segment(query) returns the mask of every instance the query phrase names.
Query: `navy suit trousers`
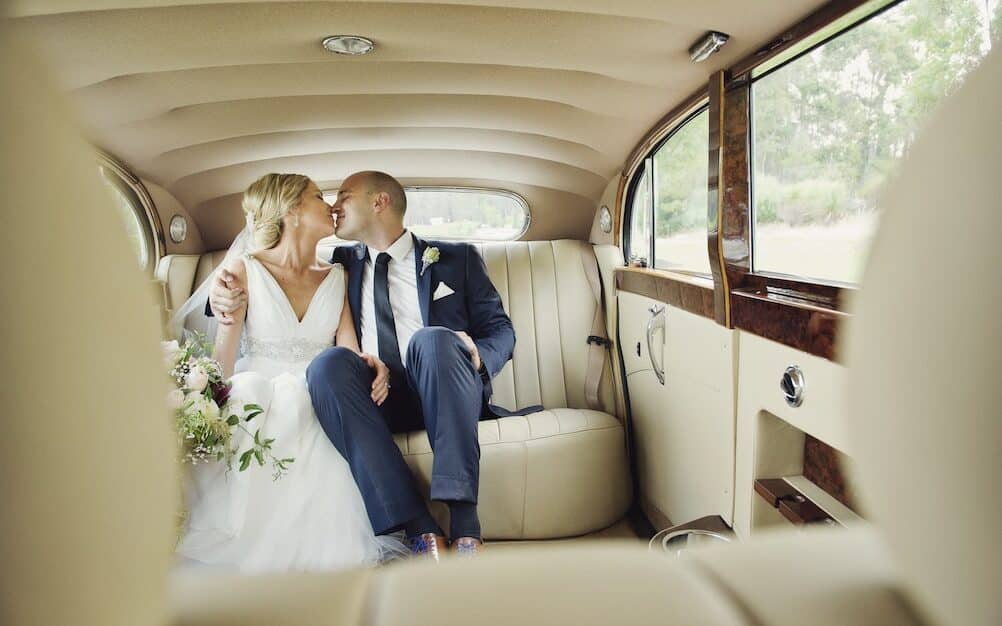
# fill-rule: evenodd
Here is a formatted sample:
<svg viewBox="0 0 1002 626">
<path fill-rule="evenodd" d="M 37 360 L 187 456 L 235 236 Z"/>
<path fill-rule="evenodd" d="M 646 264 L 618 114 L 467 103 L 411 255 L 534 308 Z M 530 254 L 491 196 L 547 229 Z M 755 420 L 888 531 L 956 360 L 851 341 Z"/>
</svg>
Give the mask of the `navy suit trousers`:
<svg viewBox="0 0 1002 626">
<path fill-rule="evenodd" d="M 480 452 L 476 426 L 483 410 L 483 384 L 462 341 L 452 330 L 441 327 L 425 327 L 413 335 L 405 359 L 409 389 L 390 388 L 390 398 L 379 408 L 371 400 L 371 386 L 374 373 L 358 355 L 344 347 L 330 348 L 316 357 L 307 370 L 307 381 L 315 412 L 328 437 L 347 461 L 364 500 L 374 532 L 382 534 L 395 530 L 425 512 L 425 505 L 392 434 L 425 427 L 434 453 L 431 486 L 431 500 L 477 503 Z"/>
</svg>

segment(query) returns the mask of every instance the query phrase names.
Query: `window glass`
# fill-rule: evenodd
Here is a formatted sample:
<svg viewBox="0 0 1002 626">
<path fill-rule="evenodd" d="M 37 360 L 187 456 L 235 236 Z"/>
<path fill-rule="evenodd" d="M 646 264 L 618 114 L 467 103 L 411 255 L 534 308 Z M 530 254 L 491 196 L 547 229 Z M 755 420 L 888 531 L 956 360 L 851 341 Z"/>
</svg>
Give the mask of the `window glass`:
<svg viewBox="0 0 1002 626">
<path fill-rule="evenodd" d="M 407 203 L 405 226 L 419 236 L 434 239 L 484 240 L 512 240 L 518 238 L 528 226 L 529 210 L 527 203 L 518 195 L 500 190 L 420 187 L 405 189 Z M 324 193 L 324 200 L 332 205 L 337 200 L 337 190 L 331 190 Z M 331 237 L 330 242 L 340 241 L 335 237 Z"/>
<path fill-rule="evenodd" d="M 655 268 L 678 269 L 710 274 L 707 241 L 708 185 L 708 111 L 704 110 L 686 123 L 669 137 L 653 156 L 654 192 Z"/>
<path fill-rule="evenodd" d="M 649 158 L 644 161 L 640 170 L 641 174 L 633 191 L 631 211 L 629 255 L 632 260 L 642 258 L 649 265 L 651 259 L 650 238 L 652 218 L 652 206 L 650 176 L 651 163 Z"/>
<path fill-rule="evenodd" d="M 879 191 L 907 151 L 928 115 L 944 97 L 956 90 L 967 73 L 977 65 L 997 39 L 1002 15 L 1001 3 L 969 0 L 906 0 L 753 83 L 752 139 L 754 228 L 753 269 L 847 282 L 858 282 L 879 213 Z"/>
<path fill-rule="evenodd" d="M 528 226 L 529 212 L 528 205 L 521 197 L 511 193 L 491 190 L 435 188 L 411 188 L 406 190 L 407 206 L 404 225 L 421 237 L 442 239 L 483 240 L 511 240 L 520 236 Z"/>
<path fill-rule="evenodd" d="M 152 240 L 152 233 L 140 201 L 132 190 L 112 172 L 102 167 L 100 169 L 103 180 L 111 192 L 115 200 L 115 206 L 121 217 L 125 226 L 127 236 L 141 268 L 151 271 Z"/>
</svg>

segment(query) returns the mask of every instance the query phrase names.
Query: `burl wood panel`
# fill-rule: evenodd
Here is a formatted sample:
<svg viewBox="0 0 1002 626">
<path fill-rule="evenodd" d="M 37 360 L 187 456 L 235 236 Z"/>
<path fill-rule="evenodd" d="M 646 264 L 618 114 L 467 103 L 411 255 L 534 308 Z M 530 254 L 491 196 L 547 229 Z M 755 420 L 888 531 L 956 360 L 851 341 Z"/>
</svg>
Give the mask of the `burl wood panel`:
<svg viewBox="0 0 1002 626">
<path fill-rule="evenodd" d="M 651 298 L 689 312 L 714 320 L 714 291 L 713 284 L 709 279 L 666 271 L 640 268 L 617 268 L 615 273 L 617 289 Z"/>
<path fill-rule="evenodd" d="M 855 504 L 854 492 L 848 483 L 843 470 L 845 455 L 810 435 L 806 435 L 804 450 L 804 462 L 803 475 L 834 498 L 858 514 Z"/>
<path fill-rule="evenodd" d="M 726 78 L 724 70 L 711 75 L 708 88 L 709 98 L 708 112 L 709 140 L 707 231 L 707 245 L 711 271 L 714 284 L 715 322 L 730 328 L 731 320 L 729 289 L 721 247 L 720 233 L 721 225 L 721 215 L 727 210 L 723 203 L 724 193 L 722 187 L 724 139 L 723 135 L 725 102 L 724 87 Z"/>
<path fill-rule="evenodd" d="M 757 479 L 754 485 L 755 492 L 773 507 L 777 509 L 786 519 L 795 524 L 799 525 L 819 523 L 836 524 L 839 523 L 797 489 L 782 479 Z"/>
<path fill-rule="evenodd" d="M 738 290 L 734 292 L 733 326 L 811 354 L 833 361 L 839 361 L 835 348 L 839 326 L 848 316 L 838 310 L 793 297 L 774 293 Z"/>
</svg>

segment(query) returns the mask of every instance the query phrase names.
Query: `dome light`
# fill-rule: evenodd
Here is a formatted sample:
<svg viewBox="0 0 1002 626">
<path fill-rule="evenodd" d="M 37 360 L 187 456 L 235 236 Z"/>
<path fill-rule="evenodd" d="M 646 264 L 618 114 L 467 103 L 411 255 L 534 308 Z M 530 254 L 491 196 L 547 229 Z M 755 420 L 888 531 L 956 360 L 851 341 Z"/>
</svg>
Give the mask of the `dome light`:
<svg viewBox="0 0 1002 626">
<path fill-rule="evenodd" d="M 338 54 L 351 55 L 362 55 L 370 53 L 374 48 L 374 42 L 368 38 L 352 35 L 337 35 L 335 36 L 329 36 L 323 39 L 322 44 L 327 51 Z"/>
</svg>

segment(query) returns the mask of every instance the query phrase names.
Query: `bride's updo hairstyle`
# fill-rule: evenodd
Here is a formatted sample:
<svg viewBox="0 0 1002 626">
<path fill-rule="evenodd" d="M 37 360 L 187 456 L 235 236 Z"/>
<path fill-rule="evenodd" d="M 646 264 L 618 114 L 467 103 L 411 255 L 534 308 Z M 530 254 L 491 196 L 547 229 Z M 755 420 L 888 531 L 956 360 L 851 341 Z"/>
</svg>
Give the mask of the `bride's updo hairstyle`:
<svg viewBox="0 0 1002 626">
<path fill-rule="evenodd" d="M 310 179 L 304 175 L 271 173 L 263 176 L 250 185 L 243 196 L 242 207 L 252 230 L 252 234 L 255 245 L 260 249 L 267 249 L 276 245 L 282 234 L 283 220 L 290 210 L 299 204 L 301 195 L 308 186 Z"/>
</svg>

